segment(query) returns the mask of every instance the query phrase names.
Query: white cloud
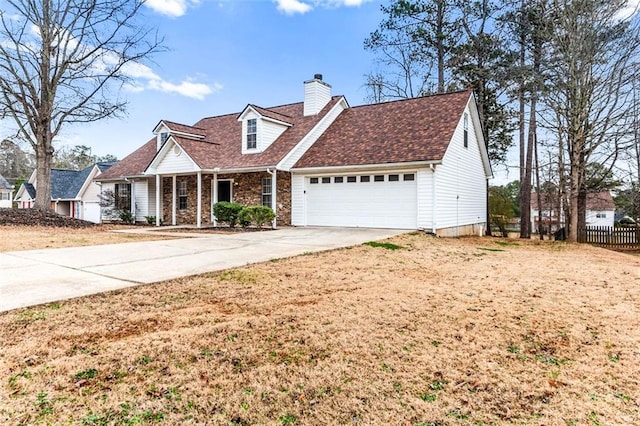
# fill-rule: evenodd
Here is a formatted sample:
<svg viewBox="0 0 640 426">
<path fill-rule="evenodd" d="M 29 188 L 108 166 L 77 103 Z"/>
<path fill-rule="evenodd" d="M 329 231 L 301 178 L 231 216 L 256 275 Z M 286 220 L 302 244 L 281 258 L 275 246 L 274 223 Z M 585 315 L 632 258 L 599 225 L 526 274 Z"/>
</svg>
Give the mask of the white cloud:
<svg viewBox="0 0 640 426">
<path fill-rule="evenodd" d="M 277 10 L 288 15 L 299 14 L 303 14 L 308 12 L 312 10 L 312 6 L 299 0 L 276 0 L 277 6 Z"/>
<path fill-rule="evenodd" d="M 309 12 L 317 7 L 331 8 L 342 7 L 358 7 L 367 2 L 372 0 L 273 0 L 277 5 L 277 10 L 287 15 L 302 14 Z"/>
<path fill-rule="evenodd" d="M 199 4 L 201 0 L 145 0 L 145 6 L 146 6 L 156 12 L 170 17 L 179 17 L 185 14 L 188 8 Z"/>
<path fill-rule="evenodd" d="M 189 81 L 184 81 L 179 84 L 175 84 L 162 80 L 150 80 L 147 86 L 149 89 L 156 90 L 168 93 L 175 93 L 200 100 L 202 100 L 208 95 L 214 91 L 208 86 L 201 83 L 196 83 Z"/>
<path fill-rule="evenodd" d="M 127 90 L 134 93 L 139 93 L 146 90 L 153 90 L 168 93 L 174 93 L 195 99 L 202 100 L 208 95 L 218 91 L 222 90 L 223 86 L 217 82 L 211 85 L 196 82 L 191 79 L 187 79 L 177 84 L 165 80 L 157 74 L 149 67 L 145 65 L 137 63 L 129 63 L 123 69 L 123 73 L 133 80 L 129 82 L 123 87 Z"/>
</svg>

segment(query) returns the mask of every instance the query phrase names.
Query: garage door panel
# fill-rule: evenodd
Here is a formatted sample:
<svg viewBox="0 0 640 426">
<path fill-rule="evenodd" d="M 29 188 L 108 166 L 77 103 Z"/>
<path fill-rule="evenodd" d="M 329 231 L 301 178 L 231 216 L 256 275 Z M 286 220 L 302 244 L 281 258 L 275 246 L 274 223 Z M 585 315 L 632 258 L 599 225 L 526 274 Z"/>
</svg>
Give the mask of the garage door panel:
<svg viewBox="0 0 640 426">
<path fill-rule="evenodd" d="M 306 177 L 307 224 L 319 226 L 340 226 L 398 228 L 415 229 L 417 225 L 417 194 L 415 181 L 388 181 L 388 175 L 385 175 L 385 181 L 381 182 L 363 182 L 347 182 L 345 177 L 343 183 L 335 183 L 333 175 L 330 183 L 322 183 L 322 178 L 318 179 L 318 183 L 310 184 L 310 179 Z"/>
</svg>

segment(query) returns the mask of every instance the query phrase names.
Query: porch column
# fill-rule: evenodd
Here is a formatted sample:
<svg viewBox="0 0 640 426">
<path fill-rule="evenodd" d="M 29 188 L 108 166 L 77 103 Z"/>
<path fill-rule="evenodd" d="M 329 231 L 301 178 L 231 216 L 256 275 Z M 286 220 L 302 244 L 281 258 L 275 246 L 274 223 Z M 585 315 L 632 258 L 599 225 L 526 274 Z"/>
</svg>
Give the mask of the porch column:
<svg viewBox="0 0 640 426">
<path fill-rule="evenodd" d="M 274 169 L 274 171 L 272 177 L 272 205 L 271 207 L 274 213 L 274 218 L 272 222 L 272 228 L 276 230 L 277 220 L 277 169 Z"/>
<path fill-rule="evenodd" d="M 176 214 L 177 209 L 176 205 L 177 195 L 177 179 L 176 175 L 173 175 L 172 178 L 172 225 L 176 226 L 177 222 L 177 218 L 176 220 L 177 212 Z"/>
<path fill-rule="evenodd" d="M 202 218 L 202 172 L 198 170 L 197 177 L 197 225 L 196 223 L 197 228 L 201 228 Z"/>
<path fill-rule="evenodd" d="M 130 210 L 132 214 L 134 221 L 135 224 L 136 220 L 136 213 L 135 192 L 135 180 L 132 179 L 130 185 L 131 183 L 131 190 L 130 195 L 131 199 L 130 200 Z"/>
<path fill-rule="evenodd" d="M 213 177 L 212 186 L 213 193 L 212 194 L 212 204 L 211 209 L 212 207 L 211 213 L 214 227 L 217 227 L 217 221 L 213 212 L 213 205 L 215 205 L 218 201 L 218 174 L 214 173 Z"/>
<path fill-rule="evenodd" d="M 161 176 L 157 173 L 155 177 L 156 179 L 156 186 L 155 190 L 156 194 L 156 226 L 158 227 L 160 226 L 161 218 L 161 202 L 162 204 L 161 195 Z"/>
</svg>

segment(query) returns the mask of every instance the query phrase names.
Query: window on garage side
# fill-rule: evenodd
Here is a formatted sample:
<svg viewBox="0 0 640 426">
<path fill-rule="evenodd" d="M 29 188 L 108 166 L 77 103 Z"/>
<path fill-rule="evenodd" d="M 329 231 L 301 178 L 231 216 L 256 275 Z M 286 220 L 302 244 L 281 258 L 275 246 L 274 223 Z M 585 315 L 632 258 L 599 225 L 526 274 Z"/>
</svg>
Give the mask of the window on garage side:
<svg viewBox="0 0 640 426">
<path fill-rule="evenodd" d="M 414 181 L 415 179 L 415 174 L 404 174 L 403 176 L 403 180 L 406 181 Z"/>
<path fill-rule="evenodd" d="M 370 176 L 361 176 L 360 178 L 360 182 L 370 182 Z"/>
<path fill-rule="evenodd" d="M 463 145 L 466 149 L 468 146 L 468 114 L 466 113 L 464 113 L 463 124 L 463 131 L 464 129 L 463 138 Z"/>
<path fill-rule="evenodd" d="M 399 181 L 399 175 L 395 174 L 390 174 L 388 177 L 389 182 L 395 182 Z"/>
<path fill-rule="evenodd" d="M 322 183 L 324 184 L 329 183 L 331 182 L 331 178 L 329 177 L 322 177 Z"/>
<path fill-rule="evenodd" d="M 349 183 L 353 183 L 357 181 L 357 177 L 355 176 L 348 176 L 347 178 L 347 182 Z"/>
<path fill-rule="evenodd" d="M 374 181 L 377 182 L 383 182 L 384 180 L 384 175 L 375 175 L 374 177 Z"/>
<path fill-rule="evenodd" d="M 120 184 L 115 184 L 115 196 L 114 205 L 115 209 L 122 211 L 131 211 L 131 184 L 122 183 Z"/>
<path fill-rule="evenodd" d="M 334 177 L 334 183 L 342 183 L 344 182 L 344 178 L 342 177 Z"/>
<path fill-rule="evenodd" d="M 262 205 L 264 206 L 271 207 L 272 205 L 272 182 L 271 178 L 263 178 L 262 181 Z"/>
<path fill-rule="evenodd" d="M 179 210 L 186 210 L 187 208 L 187 200 L 188 196 L 187 189 L 187 182 L 186 180 L 182 180 L 178 182 L 178 206 Z"/>
<path fill-rule="evenodd" d="M 310 184 L 317 184 L 319 183 L 319 179 L 317 177 L 313 177 L 311 178 L 310 179 Z"/>
</svg>

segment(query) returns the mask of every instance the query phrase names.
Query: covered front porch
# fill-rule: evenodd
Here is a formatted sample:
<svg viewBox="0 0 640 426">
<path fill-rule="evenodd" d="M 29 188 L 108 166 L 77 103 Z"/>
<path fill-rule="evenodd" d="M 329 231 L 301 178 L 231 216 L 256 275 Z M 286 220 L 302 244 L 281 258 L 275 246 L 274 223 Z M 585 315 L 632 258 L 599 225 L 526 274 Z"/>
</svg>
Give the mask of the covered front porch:
<svg viewBox="0 0 640 426">
<path fill-rule="evenodd" d="M 263 169 L 258 171 L 229 173 L 215 171 L 211 172 L 199 172 L 188 174 L 155 174 L 156 200 L 163 200 L 155 206 L 156 227 L 162 224 L 171 225 L 194 225 L 198 228 L 204 227 L 219 226 L 213 212 L 213 206 L 220 201 L 234 202 L 244 206 L 255 205 L 266 205 L 272 208 L 277 215 L 273 225 L 290 225 L 291 185 L 290 173 L 276 172 L 272 169 Z"/>
</svg>

